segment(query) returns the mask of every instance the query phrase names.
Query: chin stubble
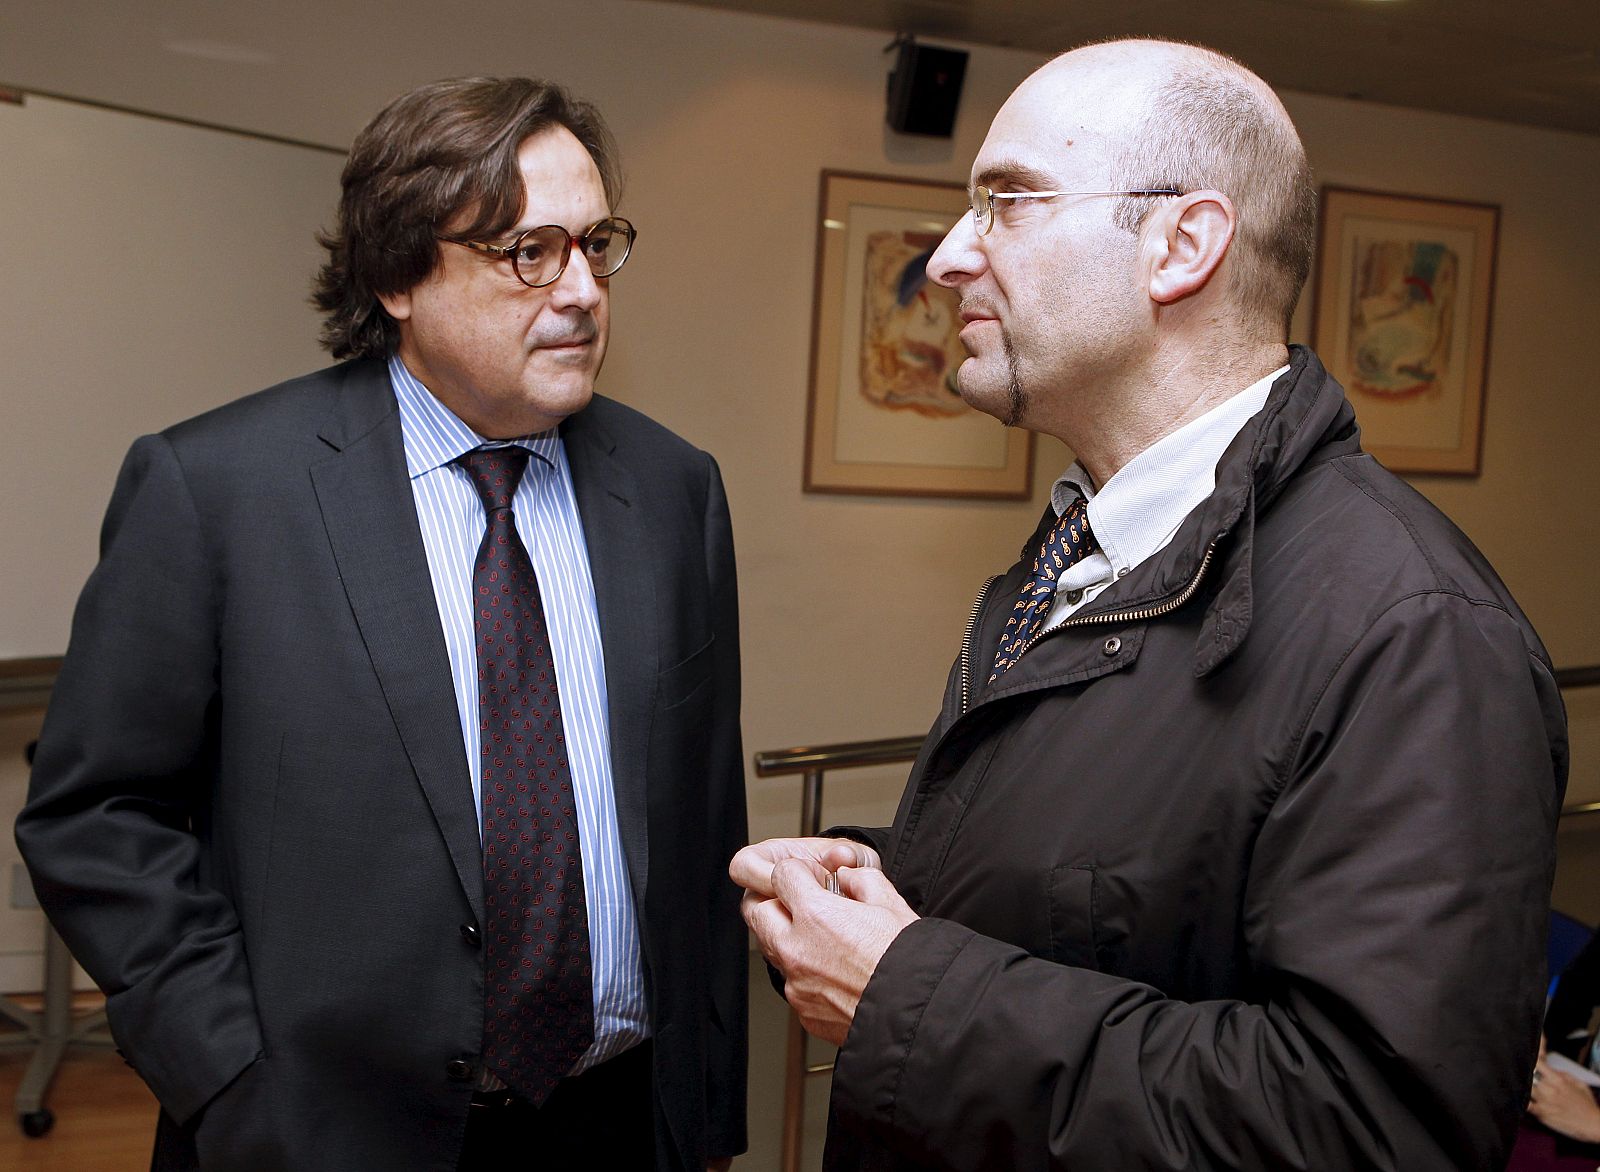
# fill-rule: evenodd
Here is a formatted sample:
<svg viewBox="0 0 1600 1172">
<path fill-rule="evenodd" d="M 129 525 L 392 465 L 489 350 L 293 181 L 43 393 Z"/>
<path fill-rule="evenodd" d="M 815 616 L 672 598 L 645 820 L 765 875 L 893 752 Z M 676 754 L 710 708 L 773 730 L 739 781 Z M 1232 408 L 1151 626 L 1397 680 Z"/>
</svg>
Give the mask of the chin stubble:
<svg viewBox="0 0 1600 1172">
<path fill-rule="evenodd" d="M 1021 383 L 1018 358 L 1009 331 L 1002 324 L 1001 331 L 1002 344 L 1007 366 L 1007 388 L 1008 408 L 1001 420 L 1004 426 L 1011 427 L 1018 426 L 1027 405 L 1027 395 Z"/>
</svg>

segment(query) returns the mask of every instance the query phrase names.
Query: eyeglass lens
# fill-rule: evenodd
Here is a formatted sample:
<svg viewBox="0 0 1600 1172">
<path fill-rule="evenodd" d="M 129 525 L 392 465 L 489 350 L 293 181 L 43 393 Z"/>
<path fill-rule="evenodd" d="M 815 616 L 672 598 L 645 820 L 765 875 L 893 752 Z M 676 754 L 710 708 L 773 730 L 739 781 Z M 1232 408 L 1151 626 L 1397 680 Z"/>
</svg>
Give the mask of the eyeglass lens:
<svg viewBox="0 0 1600 1172">
<path fill-rule="evenodd" d="M 973 189 L 970 203 L 977 235 L 985 235 L 992 225 L 993 209 L 992 191 L 985 186 L 977 186 Z"/>
<path fill-rule="evenodd" d="M 596 278 L 612 276 L 627 259 L 635 233 L 628 222 L 617 217 L 600 221 L 581 238 L 574 238 L 559 226 L 549 225 L 530 230 L 519 237 L 512 253 L 513 266 L 519 279 L 530 286 L 543 286 L 556 280 L 564 270 L 571 248 L 576 245 Z"/>
</svg>

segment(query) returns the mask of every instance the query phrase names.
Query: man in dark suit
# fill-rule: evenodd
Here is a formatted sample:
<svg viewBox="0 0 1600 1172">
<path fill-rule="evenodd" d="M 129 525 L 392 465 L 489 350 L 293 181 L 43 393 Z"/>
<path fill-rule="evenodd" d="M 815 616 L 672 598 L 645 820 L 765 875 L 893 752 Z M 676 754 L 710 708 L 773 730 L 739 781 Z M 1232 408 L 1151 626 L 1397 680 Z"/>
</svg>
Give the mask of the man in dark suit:
<svg viewBox="0 0 1600 1172">
<path fill-rule="evenodd" d="M 635 230 L 616 215 L 615 149 L 596 111 L 552 85 L 524 79 L 475 79 L 427 85 L 393 102 L 355 141 L 316 297 L 338 365 L 234 403 L 134 444 L 107 512 L 101 560 L 82 597 L 17 834 L 47 913 L 100 986 L 118 1045 L 161 1100 L 157 1168 L 430 1170 L 534 1167 L 725 1168 L 744 1145 L 746 942 L 725 860 L 746 840 L 738 709 L 738 629 L 729 519 L 715 462 L 631 409 L 592 394 L 608 338 L 608 279 L 628 257 Z"/>
</svg>

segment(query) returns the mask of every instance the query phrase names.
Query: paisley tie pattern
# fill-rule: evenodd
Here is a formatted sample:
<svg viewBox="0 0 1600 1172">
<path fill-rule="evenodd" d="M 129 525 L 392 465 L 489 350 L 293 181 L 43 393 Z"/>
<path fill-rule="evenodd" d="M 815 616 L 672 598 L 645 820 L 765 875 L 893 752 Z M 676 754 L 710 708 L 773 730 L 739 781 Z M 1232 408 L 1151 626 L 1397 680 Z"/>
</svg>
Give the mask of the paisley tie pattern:
<svg viewBox="0 0 1600 1172">
<path fill-rule="evenodd" d="M 1027 644 L 1042 628 L 1055 597 L 1057 579 L 1067 569 L 1097 548 L 1088 521 L 1086 500 L 1080 496 L 1072 501 L 1048 533 L 1035 560 L 1029 579 L 1025 582 L 1001 635 L 990 684 L 1016 663 Z"/>
<path fill-rule="evenodd" d="M 512 499 L 531 454 L 522 447 L 471 450 L 458 458 L 483 499 L 488 525 L 474 567 L 473 589 L 479 680 L 484 893 L 486 915 L 484 1060 L 487 1068 L 533 1104 L 538 1106 L 593 1042 L 594 1023 L 588 924 L 577 817 L 566 751 L 554 663 L 535 570 L 513 522 Z"/>
</svg>

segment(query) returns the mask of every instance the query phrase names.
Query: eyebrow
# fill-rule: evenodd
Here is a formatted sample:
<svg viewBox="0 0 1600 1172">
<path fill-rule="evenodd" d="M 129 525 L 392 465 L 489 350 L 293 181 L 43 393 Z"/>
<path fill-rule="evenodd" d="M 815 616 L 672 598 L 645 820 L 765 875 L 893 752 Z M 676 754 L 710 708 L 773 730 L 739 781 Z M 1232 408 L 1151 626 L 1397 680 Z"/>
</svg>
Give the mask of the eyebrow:
<svg viewBox="0 0 1600 1172">
<path fill-rule="evenodd" d="M 1054 177 L 1036 168 L 1014 160 L 1000 160 L 988 166 L 973 179 L 974 185 L 989 187 L 991 190 L 1003 188 L 1028 188 L 1042 190 L 1054 187 L 1057 182 Z"/>
</svg>

